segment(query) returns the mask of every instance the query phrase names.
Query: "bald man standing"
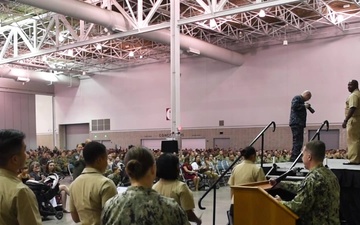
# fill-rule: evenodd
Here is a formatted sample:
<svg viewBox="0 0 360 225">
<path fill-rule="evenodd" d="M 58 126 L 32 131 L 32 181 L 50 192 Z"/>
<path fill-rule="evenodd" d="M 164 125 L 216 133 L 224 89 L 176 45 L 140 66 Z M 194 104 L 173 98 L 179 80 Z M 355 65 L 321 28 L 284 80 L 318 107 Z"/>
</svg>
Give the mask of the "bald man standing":
<svg viewBox="0 0 360 225">
<path fill-rule="evenodd" d="M 304 136 L 303 138 L 304 133 L 304 129 L 306 126 L 306 124 L 307 113 L 306 109 L 312 106 L 308 103 L 306 103 L 312 96 L 311 92 L 307 90 L 300 95 L 295 96 L 292 100 L 291 104 L 291 108 L 289 126 L 291 127 L 293 139 L 293 144 L 291 156 L 290 161 L 295 161 L 295 160 L 301 152 L 301 151 L 303 144 Z"/>
<path fill-rule="evenodd" d="M 347 144 L 348 150 L 347 154 L 349 161 L 343 165 L 360 165 L 360 108 L 359 110 L 360 104 L 360 93 L 358 87 L 358 80 L 351 80 L 348 84 L 348 91 L 351 93 L 347 99 L 346 103 L 345 114 L 345 119 L 343 122 L 342 127 L 347 129 Z"/>
</svg>

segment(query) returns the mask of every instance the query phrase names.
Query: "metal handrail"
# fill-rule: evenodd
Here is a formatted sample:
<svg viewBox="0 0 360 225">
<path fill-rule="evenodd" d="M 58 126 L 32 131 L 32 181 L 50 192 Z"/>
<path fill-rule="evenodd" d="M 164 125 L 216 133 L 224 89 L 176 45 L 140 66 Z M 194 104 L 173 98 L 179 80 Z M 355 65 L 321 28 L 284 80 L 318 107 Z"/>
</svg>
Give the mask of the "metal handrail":
<svg viewBox="0 0 360 225">
<path fill-rule="evenodd" d="M 241 158 L 241 156 L 239 156 L 220 176 L 212 185 L 203 195 L 199 200 L 198 203 L 198 205 L 201 210 L 205 210 L 206 208 L 201 205 L 202 201 L 207 195 L 211 190 L 214 190 L 213 203 L 213 225 L 215 225 L 216 205 L 216 187 L 219 182 L 232 168 Z M 276 123 L 273 121 L 272 121 L 265 127 L 249 145 L 250 146 L 252 146 L 261 136 L 262 146 L 262 157 L 263 156 L 264 136 L 264 134 L 270 126 L 273 126 L 273 133 L 276 129 Z M 263 163 L 263 160 L 261 156 L 261 167 Z"/>
<path fill-rule="evenodd" d="M 326 131 L 330 130 L 329 129 L 329 122 L 326 120 L 325 120 L 310 140 L 311 141 L 315 140 L 316 136 L 317 137 L 319 141 L 320 139 L 320 133 L 325 125 L 326 125 Z M 290 167 L 284 174 L 281 175 L 279 175 L 284 177 L 281 178 L 284 179 L 286 178 L 286 176 L 283 176 L 285 174 L 292 170 L 302 156 L 303 152 L 301 151 L 300 153 L 294 161 Z M 270 171 L 275 167 L 272 167 L 268 174 L 266 175 L 270 174 Z"/>
</svg>

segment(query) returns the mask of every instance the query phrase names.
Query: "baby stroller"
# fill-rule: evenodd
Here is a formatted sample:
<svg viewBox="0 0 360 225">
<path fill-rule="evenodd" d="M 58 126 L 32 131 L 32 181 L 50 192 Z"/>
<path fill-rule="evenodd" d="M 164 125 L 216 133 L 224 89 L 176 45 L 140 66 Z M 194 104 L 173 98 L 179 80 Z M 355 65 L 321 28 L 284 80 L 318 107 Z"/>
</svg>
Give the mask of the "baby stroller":
<svg viewBox="0 0 360 225">
<path fill-rule="evenodd" d="M 57 205 L 56 198 L 59 192 L 59 183 L 60 177 L 56 174 L 51 174 L 42 182 L 31 180 L 27 180 L 26 184 L 34 193 L 36 197 L 38 204 L 40 215 L 44 218 L 51 216 L 55 216 L 59 220 L 63 218 L 63 209 L 61 205 Z"/>
</svg>

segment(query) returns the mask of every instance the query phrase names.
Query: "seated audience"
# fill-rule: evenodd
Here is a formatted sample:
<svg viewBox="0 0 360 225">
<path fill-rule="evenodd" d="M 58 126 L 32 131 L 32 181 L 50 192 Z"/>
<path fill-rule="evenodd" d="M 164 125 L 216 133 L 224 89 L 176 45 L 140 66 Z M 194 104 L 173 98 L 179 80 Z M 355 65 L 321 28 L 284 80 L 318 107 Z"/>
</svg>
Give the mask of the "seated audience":
<svg viewBox="0 0 360 225">
<path fill-rule="evenodd" d="M 108 178 L 114 182 L 115 186 L 117 186 L 121 181 L 121 173 L 120 175 L 121 169 L 119 167 L 115 166 L 113 166 L 112 169 L 112 173 L 107 176 Z"/>
<path fill-rule="evenodd" d="M 35 161 L 30 164 L 29 171 L 30 179 L 37 181 L 44 181 L 46 177 L 44 175 L 41 171 L 41 168 L 39 163 Z"/>
<path fill-rule="evenodd" d="M 153 189 L 162 195 L 168 197 L 173 198 L 182 208 L 187 214 L 189 221 L 194 222 L 198 225 L 201 225 L 201 220 L 195 214 L 193 210 L 195 207 L 193 195 L 191 191 L 186 184 L 178 180 L 179 172 L 179 161 L 178 157 L 172 154 L 163 154 L 156 160 L 157 172 L 157 176 L 160 180 L 155 184 L 153 185 Z"/>
<path fill-rule="evenodd" d="M 77 179 L 73 181 L 70 187 L 70 210 L 73 221 L 77 223 L 80 222 L 84 225 L 100 225 L 101 212 L 104 206 L 106 201 L 117 194 L 116 186 L 114 184 L 111 180 L 103 176 L 103 174 L 107 167 L 107 154 L 106 147 L 102 144 L 98 142 L 90 142 L 83 148 L 83 156 L 86 166 L 82 173 Z"/>
<path fill-rule="evenodd" d="M 184 163 L 181 167 L 181 168 L 183 171 L 184 178 L 187 180 L 192 180 L 195 186 L 195 191 L 198 191 L 200 179 L 197 172 L 193 170 L 192 166 L 189 163 L 189 157 L 187 157 L 184 159 Z"/>
<path fill-rule="evenodd" d="M 21 179 L 21 181 L 25 184 L 27 180 L 31 179 L 31 178 L 28 172 L 28 168 L 29 167 L 25 166 L 24 167 L 20 169 L 20 172 L 17 177 Z"/>
<path fill-rule="evenodd" d="M 126 171 L 130 178 L 131 186 L 123 193 L 119 194 L 107 202 L 102 213 L 102 225 L 125 224 L 150 225 L 186 225 L 188 222 L 186 215 L 184 212 L 175 200 L 162 196 L 152 189 L 153 182 L 156 176 L 156 166 L 153 153 L 148 149 L 141 147 L 134 147 L 129 150 L 125 157 Z"/>
<path fill-rule="evenodd" d="M 66 210 L 67 202 L 67 196 L 71 194 L 70 193 L 68 187 L 65 185 L 60 184 L 59 186 L 59 190 L 61 197 L 61 202 L 63 207 L 63 211 L 65 212 L 69 212 Z M 45 173 L 46 177 L 47 176 L 54 173 L 60 175 L 57 173 L 61 171 L 58 170 L 57 172 L 55 162 L 51 160 L 49 161 L 48 162 L 46 166 Z"/>
<path fill-rule="evenodd" d="M 213 171 L 210 171 L 210 169 L 207 163 L 205 162 L 201 162 L 201 156 L 199 155 L 197 155 L 195 159 L 195 163 L 194 161 L 191 165 L 194 171 L 198 172 L 198 174 L 200 177 L 200 178 L 204 177 L 204 175 L 208 178 L 213 182 L 218 178 L 218 174 Z"/>
</svg>

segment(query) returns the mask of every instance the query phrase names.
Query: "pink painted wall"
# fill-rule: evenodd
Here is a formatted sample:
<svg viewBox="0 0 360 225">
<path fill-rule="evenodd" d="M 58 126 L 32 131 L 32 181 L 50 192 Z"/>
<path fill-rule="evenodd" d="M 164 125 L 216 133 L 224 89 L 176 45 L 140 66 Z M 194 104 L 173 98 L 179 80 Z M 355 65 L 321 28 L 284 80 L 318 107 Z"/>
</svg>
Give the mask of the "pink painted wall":
<svg viewBox="0 0 360 225">
<path fill-rule="evenodd" d="M 195 58 L 182 61 L 181 70 L 181 95 L 182 127 L 217 127 L 219 120 L 225 120 L 225 126 L 263 126 L 273 120 L 279 125 L 286 126 L 288 122 L 290 103 L 293 96 L 307 89 L 313 91 L 313 97 L 310 101 L 317 113 L 308 115 L 308 124 L 320 124 L 326 119 L 333 124 L 339 124 L 344 118 L 345 99 L 348 95 L 347 82 L 351 79 L 360 79 L 358 71 L 358 52 L 360 52 L 360 36 L 353 36 L 344 38 L 320 40 L 309 43 L 291 43 L 287 46 L 281 45 L 257 50 L 246 54 L 246 62 L 240 68 L 203 58 Z M 111 118 L 111 130 L 133 130 L 170 128 L 170 122 L 165 120 L 165 109 L 170 106 L 170 65 L 165 63 L 148 65 L 117 72 L 99 74 L 88 80 L 82 80 L 79 88 L 55 87 L 55 110 L 57 124 L 80 123 L 89 122 L 93 119 Z"/>
</svg>

